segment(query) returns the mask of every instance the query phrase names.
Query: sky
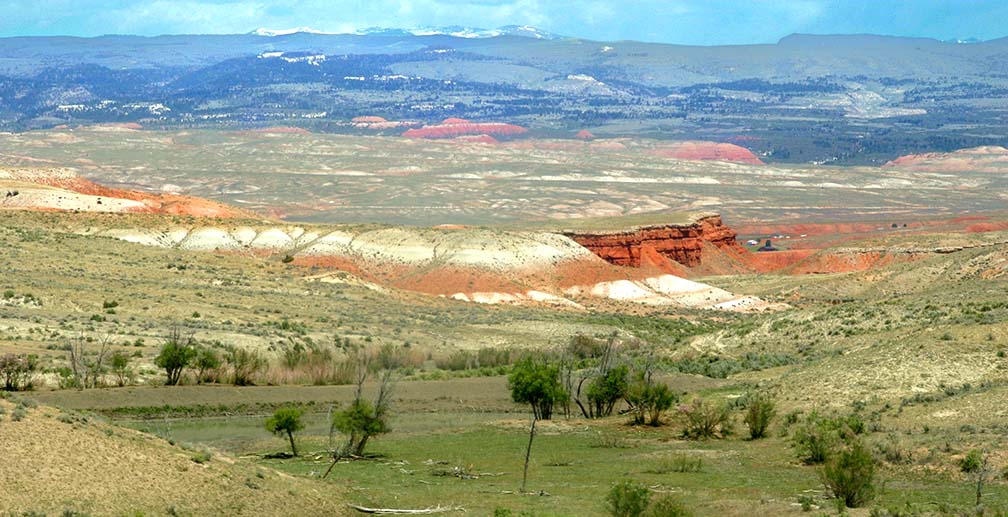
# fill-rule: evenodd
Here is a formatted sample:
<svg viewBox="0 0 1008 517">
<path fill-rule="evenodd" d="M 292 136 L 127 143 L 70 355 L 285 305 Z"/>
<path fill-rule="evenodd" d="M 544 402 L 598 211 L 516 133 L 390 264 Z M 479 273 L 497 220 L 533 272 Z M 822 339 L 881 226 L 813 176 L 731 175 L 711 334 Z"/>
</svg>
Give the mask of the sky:
<svg viewBox="0 0 1008 517">
<path fill-rule="evenodd" d="M 942 40 L 974 38 L 985 40 L 1008 36 L 1008 0 L 439 0 L 0 0 L 0 36 L 133 34 L 138 35 L 181 34 L 243 34 L 260 27 L 276 29 L 306 26 L 329 32 L 347 32 L 368 27 L 460 26 L 491 28 L 506 25 L 529 25 L 561 35 L 598 40 L 631 40 L 698 45 L 772 43 L 791 33 L 835 34 L 866 33 L 937 38 Z"/>
</svg>

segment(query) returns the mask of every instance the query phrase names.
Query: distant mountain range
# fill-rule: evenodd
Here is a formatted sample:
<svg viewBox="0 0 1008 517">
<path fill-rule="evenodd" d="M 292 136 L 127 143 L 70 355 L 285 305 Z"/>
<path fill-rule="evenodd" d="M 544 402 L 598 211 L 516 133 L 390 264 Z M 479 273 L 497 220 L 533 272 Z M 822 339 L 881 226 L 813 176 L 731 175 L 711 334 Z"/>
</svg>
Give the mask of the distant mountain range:
<svg viewBox="0 0 1008 517">
<path fill-rule="evenodd" d="M 106 36 L 94 38 L 56 37 L 0 38 L 0 129 L 17 130 L 103 122 L 134 122 L 154 127 L 295 125 L 318 131 L 361 131 L 349 119 L 367 115 L 429 124 L 450 117 L 515 123 L 530 128 L 529 136 L 569 136 L 584 128 L 599 136 L 641 136 L 672 139 L 705 139 L 743 144 L 769 161 L 836 163 L 875 163 L 913 152 L 950 150 L 961 147 L 1008 144 L 1005 113 L 1008 102 L 1008 39 L 963 44 L 930 39 L 863 35 L 790 35 L 776 44 L 703 47 L 633 42 L 601 42 L 555 36 L 529 26 L 511 26 L 488 30 L 460 27 L 400 29 L 372 28 L 349 34 L 330 34 L 309 28 L 257 30 L 243 35 Z"/>
<path fill-rule="evenodd" d="M 462 38 L 488 38 L 502 36 L 520 36 L 538 39 L 558 39 L 558 36 L 527 25 L 509 25 L 493 29 L 487 29 L 457 26 L 437 27 L 429 26 L 406 29 L 400 28 L 378 27 L 367 28 L 347 33 L 331 32 L 322 31 L 308 27 L 302 27 L 287 29 L 275 29 L 259 28 L 249 34 L 253 35 L 272 37 L 289 35 L 302 33 L 307 34 L 332 35 L 346 34 L 383 36 L 391 37 L 426 36 L 448 36 Z"/>
<path fill-rule="evenodd" d="M 446 27 L 416 27 L 412 28 L 370 27 L 349 32 L 328 32 L 308 27 L 300 27 L 285 29 L 258 28 L 249 33 L 258 36 L 287 36 L 300 33 L 311 34 L 354 34 L 364 36 L 370 35 L 377 36 L 448 36 L 472 38 L 506 36 L 523 36 L 538 39 L 556 39 L 561 37 L 528 25 L 507 25 L 493 29 L 486 29 L 454 25 Z"/>
</svg>

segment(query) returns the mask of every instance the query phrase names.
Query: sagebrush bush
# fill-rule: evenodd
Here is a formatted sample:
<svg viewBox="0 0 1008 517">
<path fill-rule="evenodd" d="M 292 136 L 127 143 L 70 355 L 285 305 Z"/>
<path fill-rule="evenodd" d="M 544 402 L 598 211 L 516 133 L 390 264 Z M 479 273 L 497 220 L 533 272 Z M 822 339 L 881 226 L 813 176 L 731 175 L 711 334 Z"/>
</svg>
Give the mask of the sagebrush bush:
<svg viewBox="0 0 1008 517">
<path fill-rule="evenodd" d="M 886 439 L 875 444 L 875 450 L 887 463 L 895 465 L 906 464 L 911 463 L 913 459 L 910 451 L 895 433 L 890 433 Z"/>
<path fill-rule="evenodd" d="M 266 367 L 266 361 L 259 352 L 242 348 L 235 347 L 230 353 L 229 360 L 232 370 L 232 383 L 238 386 L 254 385 L 255 376 Z"/>
<path fill-rule="evenodd" d="M 864 433 L 865 427 L 863 420 L 855 415 L 831 418 L 823 417 L 814 412 L 808 415 L 803 423 L 795 430 L 792 443 L 798 457 L 803 463 L 810 465 L 823 463 L 828 459 L 830 452 L 842 442 L 850 441 L 855 437 Z"/>
<path fill-rule="evenodd" d="M 645 517 L 691 517 L 693 514 L 683 502 L 676 497 L 671 495 L 663 495 L 656 498 L 652 498 L 648 506 L 642 515 Z"/>
<path fill-rule="evenodd" d="M 762 394 L 752 394 L 747 397 L 748 401 L 744 421 L 749 430 L 751 439 L 759 439 L 767 436 L 767 431 L 772 420 L 776 414 L 775 404 L 769 396 L 761 393 Z"/>
<path fill-rule="evenodd" d="M 661 426 L 661 415 L 679 401 L 679 395 L 671 390 L 667 385 L 660 383 L 656 384 L 648 382 L 642 377 L 628 387 L 625 397 L 627 403 L 631 406 L 634 425 L 641 425 L 646 424 L 654 426 Z"/>
<path fill-rule="evenodd" d="M 665 474 L 673 472 L 681 473 L 700 472 L 702 468 L 702 458 L 685 453 L 678 453 L 671 458 L 663 461 L 654 467 L 644 470 L 648 473 L 659 474 Z"/>
<path fill-rule="evenodd" d="M 650 499 L 650 492 L 646 487 L 641 484 L 629 481 L 622 481 L 612 486 L 605 498 L 607 509 L 612 517 L 638 517 L 643 515 L 648 506 Z"/>
<path fill-rule="evenodd" d="M 873 499 L 876 493 L 876 463 L 872 454 L 859 438 L 850 439 L 836 450 L 830 452 L 820 474 L 824 483 L 832 495 L 849 508 L 860 508 Z"/>
<path fill-rule="evenodd" d="M 473 368 L 477 365 L 477 357 L 472 353 L 465 350 L 459 350 L 453 352 L 446 356 L 435 356 L 434 361 L 436 366 L 440 369 L 450 371 L 460 371 Z"/>
<path fill-rule="evenodd" d="M 733 430 L 730 411 L 726 404 L 717 404 L 697 398 L 693 403 L 679 407 L 679 412 L 684 416 L 686 421 L 683 433 L 684 437 L 691 439 L 706 439 L 719 437 L 723 438 L 732 434 Z"/>
<path fill-rule="evenodd" d="M 0 357 L 0 382 L 2 382 L 2 389 L 8 391 L 23 391 L 32 389 L 38 368 L 38 358 L 34 355 L 22 355 L 6 354 Z"/>
</svg>

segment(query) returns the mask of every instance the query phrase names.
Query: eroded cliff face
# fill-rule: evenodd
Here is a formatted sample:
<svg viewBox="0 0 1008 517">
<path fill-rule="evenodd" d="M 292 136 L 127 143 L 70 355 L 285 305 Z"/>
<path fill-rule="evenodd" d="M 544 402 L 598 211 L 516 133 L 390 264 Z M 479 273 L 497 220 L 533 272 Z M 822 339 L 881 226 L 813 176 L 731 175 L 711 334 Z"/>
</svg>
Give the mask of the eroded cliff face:
<svg viewBox="0 0 1008 517">
<path fill-rule="evenodd" d="M 602 233 L 576 232 L 564 233 L 570 238 L 612 264 L 631 267 L 656 266 L 666 269 L 675 265 L 663 263 L 663 259 L 672 261 L 681 266 L 695 267 L 700 265 L 703 258 L 705 243 L 709 243 L 720 249 L 730 249 L 734 251 L 745 253 L 744 249 L 736 241 L 736 232 L 724 225 L 719 216 L 708 216 L 686 225 L 659 225 L 643 227 L 624 231 Z"/>
</svg>

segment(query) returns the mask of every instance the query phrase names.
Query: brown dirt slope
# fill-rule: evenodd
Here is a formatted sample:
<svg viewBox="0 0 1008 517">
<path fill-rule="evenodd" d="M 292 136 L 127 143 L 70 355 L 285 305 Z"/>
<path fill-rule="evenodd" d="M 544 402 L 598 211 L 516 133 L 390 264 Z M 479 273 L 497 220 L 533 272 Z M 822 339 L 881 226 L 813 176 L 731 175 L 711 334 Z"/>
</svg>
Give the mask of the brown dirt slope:
<svg viewBox="0 0 1008 517">
<path fill-rule="evenodd" d="M 14 404 L 0 400 L 5 413 L 0 419 L 0 514 L 35 512 L 54 515 L 69 510 L 95 515 L 162 514 L 172 508 L 181 515 L 342 515 L 347 513 L 343 495 L 337 486 L 309 479 L 296 478 L 217 454 L 201 464 L 193 460 L 196 453 L 171 445 L 162 439 L 131 430 L 83 419 L 48 407 L 27 409 L 27 415 L 19 421 L 13 420 Z"/>
</svg>

